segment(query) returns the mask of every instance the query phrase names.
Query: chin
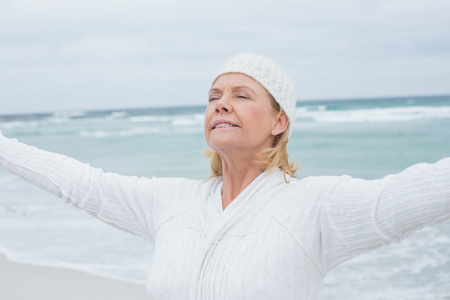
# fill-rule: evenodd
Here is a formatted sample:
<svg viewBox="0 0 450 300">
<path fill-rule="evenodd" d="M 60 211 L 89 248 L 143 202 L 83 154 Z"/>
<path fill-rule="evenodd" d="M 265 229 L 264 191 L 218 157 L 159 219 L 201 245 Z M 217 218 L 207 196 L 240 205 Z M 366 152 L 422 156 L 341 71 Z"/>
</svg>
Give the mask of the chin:
<svg viewBox="0 0 450 300">
<path fill-rule="evenodd" d="M 234 148 L 238 148 L 238 146 L 240 146 L 239 148 L 242 148 L 242 144 L 244 143 L 240 143 L 235 140 L 225 139 L 210 139 L 207 143 L 209 147 L 219 152 L 221 151 L 219 150 L 225 150 Z"/>
</svg>

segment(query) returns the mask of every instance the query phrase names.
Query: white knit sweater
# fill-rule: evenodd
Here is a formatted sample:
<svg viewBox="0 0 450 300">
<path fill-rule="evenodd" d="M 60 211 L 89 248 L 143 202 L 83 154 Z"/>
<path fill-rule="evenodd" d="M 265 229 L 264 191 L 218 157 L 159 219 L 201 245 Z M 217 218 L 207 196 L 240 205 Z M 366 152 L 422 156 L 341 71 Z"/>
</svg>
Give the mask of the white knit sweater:
<svg viewBox="0 0 450 300">
<path fill-rule="evenodd" d="M 344 176 L 311 177 L 286 183 L 280 170 L 262 173 L 223 211 L 221 200 L 221 178 L 204 181 L 127 177 L 102 171 L 62 155 L 47 152 L 4 137 L 0 135 L 0 164 L 13 173 L 87 211 L 110 225 L 146 238 L 156 245 L 147 285 L 147 289 L 151 299 L 299 299 L 304 300 L 317 299 L 324 276 L 331 268 L 364 252 L 401 239 L 422 227 L 450 219 L 450 157 L 435 164 L 417 164 L 396 175 L 391 175 L 379 180 L 368 181 Z"/>
</svg>

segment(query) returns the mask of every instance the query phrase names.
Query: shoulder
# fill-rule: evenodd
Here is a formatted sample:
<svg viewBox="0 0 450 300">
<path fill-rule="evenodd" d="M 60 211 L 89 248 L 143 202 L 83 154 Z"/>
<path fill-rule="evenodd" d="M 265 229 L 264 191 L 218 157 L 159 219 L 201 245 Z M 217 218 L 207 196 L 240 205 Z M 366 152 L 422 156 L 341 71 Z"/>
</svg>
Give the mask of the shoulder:
<svg viewBox="0 0 450 300">
<path fill-rule="evenodd" d="M 166 201 L 170 201 L 183 200 L 183 202 L 192 198 L 200 197 L 205 193 L 209 191 L 213 185 L 214 181 L 212 180 L 204 181 L 206 180 L 196 180 L 184 178 L 152 178 L 154 188 L 158 191 L 155 194 L 159 197 L 167 199 Z"/>
<path fill-rule="evenodd" d="M 351 179 L 350 176 L 345 175 L 343 176 L 311 176 L 300 179 L 290 179 L 290 181 L 283 186 L 282 191 L 287 194 L 289 200 L 295 203 L 307 201 L 308 202 L 312 201 L 321 197 L 325 195 L 333 190 L 335 186 L 341 182 Z"/>
<path fill-rule="evenodd" d="M 217 188 L 219 179 L 201 180 L 195 180 L 184 178 L 153 178 L 152 183 L 154 190 L 154 203 L 157 207 L 155 208 L 160 211 L 169 211 L 176 212 L 188 210 L 191 206 L 204 199 Z"/>
<path fill-rule="evenodd" d="M 319 213 L 324 203 L 339 183 L 346 180 L 347 176 L 312 176 L 299 179 L 292 179 L 287 183 L 282 184 L 278 186 L 275 192 L 274 199 L 271 203 L 271 211 L 274 216 L 281 220 L 285 220 L 286 223 L 298 225 L 303 222 L 308 223 L 308 219 L 312 218 Z"/>
</svg>

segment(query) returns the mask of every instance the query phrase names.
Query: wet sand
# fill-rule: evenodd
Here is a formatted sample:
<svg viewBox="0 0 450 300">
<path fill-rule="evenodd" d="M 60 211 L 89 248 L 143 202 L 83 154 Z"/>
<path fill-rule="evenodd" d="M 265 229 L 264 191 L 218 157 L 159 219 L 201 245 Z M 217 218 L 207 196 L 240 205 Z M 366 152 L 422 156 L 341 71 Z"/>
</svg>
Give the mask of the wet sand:
<svg viewBox="0 0 450 300">
<path fill-rule="evenodd" d="M 60 268 L 44 267 L 28 265 L 12 262 L 6 259 L 4 255 L 0 253 L 0 299 L 9 300 L 98 300 L 108 299 L 107 300 L 131 299 L 136 300 L 150 299 L 146 295 L 145 286 L 117 281 L 94 276 L 79 271 Z"/>
</svg>

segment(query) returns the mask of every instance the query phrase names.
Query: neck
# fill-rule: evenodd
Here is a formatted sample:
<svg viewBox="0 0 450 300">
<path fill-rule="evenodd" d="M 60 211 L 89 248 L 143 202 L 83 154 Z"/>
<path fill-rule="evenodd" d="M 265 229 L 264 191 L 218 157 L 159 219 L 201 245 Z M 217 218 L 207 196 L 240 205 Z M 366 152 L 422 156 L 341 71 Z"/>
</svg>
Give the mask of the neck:
<svg viewBox="0 0 450 300">
<path fill-rule="evenodd" d="M 249 184 L 263 172 L 259 167 L 255 166 L 254 162 L 256 157 L 243 157 L 237 160 L 236 159 L 232 160 L 222 157 L 223 184 L 222 189 L 222 206 L 224 210 Z"/>
</svg>

